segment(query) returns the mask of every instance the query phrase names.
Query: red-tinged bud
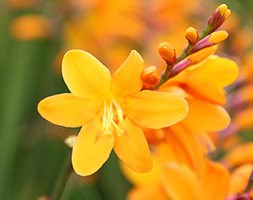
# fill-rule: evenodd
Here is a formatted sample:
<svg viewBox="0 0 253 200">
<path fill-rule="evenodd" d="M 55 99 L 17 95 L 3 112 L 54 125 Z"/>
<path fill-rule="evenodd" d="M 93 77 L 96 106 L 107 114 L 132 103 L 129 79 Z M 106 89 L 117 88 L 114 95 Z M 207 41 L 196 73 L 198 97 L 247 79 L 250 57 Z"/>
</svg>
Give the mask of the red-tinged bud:
<svg viewBox="0 0 253 200">
<path fill-rule="evenodd" d="M 219 45 L 213 45 L 215 46 L 208 47 L 201 50 L 188 56 L 188 60 L 189 58 L 192 62 L 192 64 L 195 64 L 200 62 L 207 58 L 209 56 L 213 54 L 214 54 L 217 49 L 217 46 Z"/>
<path fill-rule="evenodd" d="M 208 21 L 208 26 L 209 24 L 211 31 L 210 29 L 210 33 L 211 33 L 218 29 L 226 20 L 230 15 L 231 14 L 231 10 L 227 8 L 227 5 L 225 4 L 223 4 L 216 8 L 216 9 L 212 14 Z"/>
<path fill-rule="evenodd" d="M 173 67 L 171 71 L 170 77 L 173 77 L 188 67 L 192 65 L 192 61 L 189 59 L 185 59 L 181 61 L 175 65 Z"/>
<path fill-rule="evenodd" d="M 198 42 L 196 43 L 191 52 L 193 53 L 205 48 L 212 46 L 213 46 L 222 42 L 228 37 L 228 33 L 226 31 L 222 30 L 220 31 L 213 32 L 212 34 L 211 34 L 207 36 Z"/>
<path fill-rule="evenodd" d="M 148 66 L 150 67 L 145 68 L 142 74 L 141 78 L 143 83 L 143 87 L 144 89 L 148 89 L 150 90 L 154 89 L 157 84 L 158 84 L 160 80 L 158 72 L 157 67 L 153 66 Z"/>
<path fill-rule="evenodd" d="M 168 65 L 174 64 L 176 61 L 176 53 L 174 48 L 167 42 L 164 42 L 159 45 L 158 50 L 159 53 L 163 60 L 164 59 Z"/>
<path fill-rule="evenodd" d="M 217 47 L 217 45 L 213 45 L 213 46 L 203 49 L 197 52 L 191 54 L 185 59 L 174 65 L 171 71 L 170 77 L 172 77 L 176 75 L 190 66 L 191 66 L 200 62 L 207 58 L 207 57 L 211 55 L 216 51 Z"/>
<path fill-rule="evenodd" d="M 185 38 L 188 40 L 189 44 L 194 45 L 198 42 L 199 36 L 198 32 L 195 28 L 191 27 L 190 27 L 186 29 L 186 33 Z"/>
</svg>

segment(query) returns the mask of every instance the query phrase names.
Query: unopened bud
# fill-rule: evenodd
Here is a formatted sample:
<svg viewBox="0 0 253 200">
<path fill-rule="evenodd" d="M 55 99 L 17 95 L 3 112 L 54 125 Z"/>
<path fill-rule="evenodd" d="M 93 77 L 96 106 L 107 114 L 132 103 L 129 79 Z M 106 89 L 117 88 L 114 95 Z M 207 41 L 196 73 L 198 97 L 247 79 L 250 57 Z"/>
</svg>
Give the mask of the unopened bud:
<svg viewBox="0 0 253 200">
<path fill-rule="evenodd" d="M 217 31 L 212 33 L 196 43 L 191 52 L 194 53 L 203 49 L 209 47 L 213 46 L 222 42 L 228 37 L 228 33 L 226 31 L 222 30 L 223 31 Z"/>
<path fill-rule="evenodd" d="M 230 16 L 231 12 L 231 10 L 227 8 L 227 5 L 225 4 L 223 4 L 219 6 L 218 9 L 219 10 L 221 15 L 224 16 L 225 20 Z"/>
<path fill-rule="evenodd" d="M 192 65 L 192 61 L 189 59 L 185 59 L 181 61 L 175 65 L 173 67 L 171 71 L 170 77 L 173 77 L 179 73 L 187 68 Z"/>
<path fill-rule="evenodd" d="M 211 35 L 210 33 L 210 36 L 208 40 L 208 42 L 212 42 L 213 43 L 218 44 L 222 42 L 226 39 L 227 39 L 228 35 L 228 33 L 226 31 L 222 30 L 221 31 L 217 31 L 212 33 Z"/>
<path fill-rule="evenodd" d="M 230 15 L 231 14 L 231 10 L 227 8 L 227 5 L 225 4 L 223 4 L 216 8 L 216 9 L 212 14 L 208 21 L 208 26 L 209 24 L 211 31 L 210 29 L 210 33 L 213 32 L 219 28 L 225 21 Z"/>
<path fill-rule="evenodd" d="M 141 78 L 143 82 L 143 88 L 146 89 L 154 89 L 154 87 L 158 84 L 160 80 L 157 68 L 156 66 L 150 66 L 146 68 L 145 68 L 142 74 Z"/>
<path fill-rule="evenodd" d="M 74 145 L 76 141 L 77 137 L 76 135 L 71 135 L 67 137 L 64 141 L 64 142 L 68 147 L 73 148 Z"/>
<path fill-rule="evenodd" d="M 164 42 L 159 45 L 158 50 L 159 53 L 163 60 L 164 59 L 168 65 L 174 64 L 176 61 L 176 53 L 174 48 L 167 42 Z"/>
<path fill-rule="evenodd" d="M 217 49 L 218 45 L 216 45 L 208 47 L 196 52 L 197 53 L 194 53 L 188 56 L 188 59 L 190 59 L 192 63 L 192 64 L 196 64 L 202 61 L 211 55 L 214 54 Z"/>
<path fill-rule="evenodd" d="M 217 48 L 217 45 L 215 45 L 201 50 L 188 56 L 187 58 L 181 61 L 175 65 L 173 67 L 171 71 L 170 77 L 174 77 L 176 75 L 189 67 L 202 61 L 215 52 Z"/>
<path fill-rule="evenodd" d="M 189 43 L 189 44 L 194 45 L 198 42 L 199 36 L 198 32 L 195 28 L 191 27 L 190 27 L 186 29 L 186 34 L 185 36 Z"/>
</svg>

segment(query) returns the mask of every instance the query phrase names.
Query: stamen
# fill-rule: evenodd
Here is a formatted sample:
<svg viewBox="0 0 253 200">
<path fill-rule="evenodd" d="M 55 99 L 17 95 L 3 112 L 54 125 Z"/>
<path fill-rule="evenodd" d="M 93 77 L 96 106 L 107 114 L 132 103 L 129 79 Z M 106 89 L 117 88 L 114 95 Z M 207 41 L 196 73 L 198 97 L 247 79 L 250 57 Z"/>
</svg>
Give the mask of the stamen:
<svg viewBox="0 0 253 200">
<path fill-rule="evenodd" d="M 120 135 L 125 131 L 119 127 L 119 124 L 123 122 L 123 112 L 118 102 L 113 99 L 114 100 L 108 100 L 104 102 L 104 109 L 102 119 L 102 123 L 103 133 L 106 134 L 112 134 L 115 130 L 117 135 Z"/>
<path fill-rule="evenodd" d="M 119 136 L 124 133 L 124 130 L 119 127 L 115 122 L 113 119 L 112 124 L 113 124 L 117 134 Z"/>
<path fill-rule="evenodd" d="M 118 103 L 114 100 L 113 99 L 113 103 L 116 108 L 118 120 L 121 122 L 123 121 L 123 112 L 121 108 Z"/>
</svg>

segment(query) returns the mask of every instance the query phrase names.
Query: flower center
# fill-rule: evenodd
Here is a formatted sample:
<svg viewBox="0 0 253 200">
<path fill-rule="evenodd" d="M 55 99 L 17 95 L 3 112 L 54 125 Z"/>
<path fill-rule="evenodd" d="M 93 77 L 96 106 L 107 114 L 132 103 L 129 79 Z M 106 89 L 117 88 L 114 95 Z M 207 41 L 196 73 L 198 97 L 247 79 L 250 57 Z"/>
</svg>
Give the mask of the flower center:
<svg viewBox="0 0 253 200">
<path fill-rule="evenodd" d="M 115 132 L 119 137 L 124 131 L 119 125 L 123 122 L 123 118 L 124 118 L 122 110 L 118 102 L 113 99 L 109 99 L 111 100 L 106 100 L 104 103 L 104 110 L 102 118 L 103 128 L 104 135 L 105 134 L 112 134 L 115 130 Z"/>
</svg>

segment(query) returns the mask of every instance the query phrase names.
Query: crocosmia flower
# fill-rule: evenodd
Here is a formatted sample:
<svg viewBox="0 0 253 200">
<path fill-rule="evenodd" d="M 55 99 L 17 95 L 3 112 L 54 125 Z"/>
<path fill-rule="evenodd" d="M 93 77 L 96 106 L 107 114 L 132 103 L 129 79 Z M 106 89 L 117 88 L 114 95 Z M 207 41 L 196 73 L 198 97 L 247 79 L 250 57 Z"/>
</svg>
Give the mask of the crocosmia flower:
<svg viewBox="0 0 253 200">
<path fill-rule="evenodd" d="M 148 128 L 157 129 L 169 126 L 176 123 L 181 120 L 186 116 L 188 109 L 186 101 L 182 98 L 174 94 L 167 92 L 162 92 L 142 90 L 142 84 L 141 77 L 144 67 L 143 61 L 141 57 L 136 51 L 132 51 L 126 60 L 112 76 L 109 70 L 99 61 L 89 53 L 81 50 L 71 50 L 64 55 L 62 66 L 62 72 L 64 80 L 71 93 L 59 94 L 44 99 L 39 103 L 38 108 L 39 113 L 46 119 L 54 124 L 69 127 L 82 127 L 73 148 L 72 157 L 72 162 L 75 172 L 80 175 L 89 175 L 97 171 L 104 163 L 108 158 L 112 149 L 116 152 L 117 156 L 128 166 L 138 172 L 146 172 L 151 170 L 152 166 L 152 161 L 147 141 L 141 128 Z"/>
</svg>

